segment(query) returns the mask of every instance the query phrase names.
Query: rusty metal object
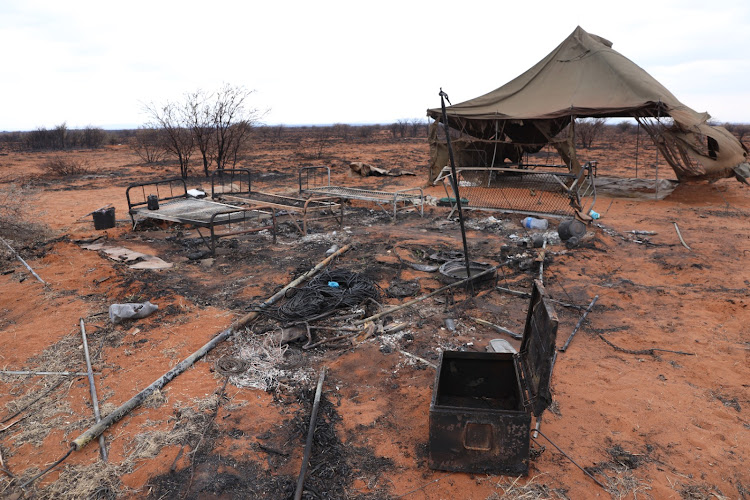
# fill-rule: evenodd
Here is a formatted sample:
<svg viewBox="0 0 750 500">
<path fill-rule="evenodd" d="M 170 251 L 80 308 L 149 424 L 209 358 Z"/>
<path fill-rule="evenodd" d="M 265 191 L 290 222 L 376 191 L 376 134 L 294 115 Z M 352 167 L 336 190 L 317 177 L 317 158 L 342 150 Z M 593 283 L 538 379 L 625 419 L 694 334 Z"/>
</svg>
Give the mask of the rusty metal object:
<svg viewBox="0 0 750 500">
<path fill-rule="evenodd" d="M 531 415 L 539 416 L 551 402 L 550 381 L 558 322 L 556 314 L 546 299 L 542 285 L 538 280 L 534 286 L 520 350 L 518 354 L 445 351 L 441 356 L 435 381 L 429 415 L 429 466 L 434 469 L 491 474 L 528 474 Z"/>
</svg>

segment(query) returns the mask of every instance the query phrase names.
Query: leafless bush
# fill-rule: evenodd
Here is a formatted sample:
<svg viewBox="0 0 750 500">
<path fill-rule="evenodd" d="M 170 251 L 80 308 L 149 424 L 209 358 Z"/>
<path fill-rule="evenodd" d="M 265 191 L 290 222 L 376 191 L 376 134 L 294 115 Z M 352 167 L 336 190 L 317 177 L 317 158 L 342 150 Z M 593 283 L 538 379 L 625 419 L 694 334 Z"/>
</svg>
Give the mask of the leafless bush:
<svg viewBox="0 0 750 500">
<path fill-rule="evenodd" d="M 363 139 L 367 139 L 371 138 L 375 131 L 379 129 L 379 126 L 369 125 L 364 125 L 356 127 L 357 135 Z"/>
<path fill-rule="evenodd" d="M 575 128 L 576 137 L 580 140 L 581 146 L 583 149 L 587 149 L 591 147 L 596 139 L 598 138 L 603 130 L 607 120 L 603 118 L 591 118 L 589 119 L 583 119 L 576 121 Z"/>
<path fill-rule="evenodd" d="M 746 136 L 750 136 L 750 124 L 742 123 L 726 123 L 722 126 L 738 138 L 739 141 L 744 144 L 744 139 Z"/>
<path fill-rule="evenodd" d="M 56 156 L 42 163 L 42 167 L 47 174 L 58 177 L 64 177 L 85 174 L 91 172 L 88 163 L 84 160 L 79 160 L 71 158 L 67 158 L 62 156 Z"/>
<path fill-rule="evenodd" d="M 332 126 L 334 134 L 341 138 L 345 143 L 348 139 L 351 134 L 351 127 L 349 124 L 337 123 Z"/>
<path fill-rule="evenodd" d="M 411 137 L 415 138 L 420 135 L 420 131 L 424 131 L 426 137 L 428 129 L 428 124 L 426 120 L 422 119 L 415 119 L 410 122 L 410 133 Z"/>
<path fill-rule="evenodd" d="M 616 130 L 620 133 L 623 134 L 628 134 L 632 132 L 635 127 L 633 123 L 630 121 L 621 121 L 615 125 Z"/>
<path fill-rule="evenodd" d="M 141 160 L 147 164 L 152 164 L 157 162 L 164 158 L 166 152 L 162 130 L 143 127 L 141 127 L 136 132 L 134 137 L 128 142 L 131 149 Z"/>
</svg>

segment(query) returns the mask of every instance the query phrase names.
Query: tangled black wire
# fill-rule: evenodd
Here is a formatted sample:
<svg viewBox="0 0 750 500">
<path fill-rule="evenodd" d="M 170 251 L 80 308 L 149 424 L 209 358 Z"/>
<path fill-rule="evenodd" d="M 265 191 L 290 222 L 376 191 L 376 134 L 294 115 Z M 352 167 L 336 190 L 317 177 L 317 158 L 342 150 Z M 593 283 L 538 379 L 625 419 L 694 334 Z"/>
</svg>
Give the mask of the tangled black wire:
<svg viewBox="0 0 750 500">
<path fill-rule="evenodd" d="M 340 309 L 358 306 L 368 298 L 378 301 L 379 293 L 377 286 L 367 278 L 357 273 L 343 269 L 332 270 L 327 269 L 316 276 L 306 285 L 287 294 L 287 300 L 277 309 L 282 320 L 293 321 L 310 320 L 328 312 Z"/>
</svg>

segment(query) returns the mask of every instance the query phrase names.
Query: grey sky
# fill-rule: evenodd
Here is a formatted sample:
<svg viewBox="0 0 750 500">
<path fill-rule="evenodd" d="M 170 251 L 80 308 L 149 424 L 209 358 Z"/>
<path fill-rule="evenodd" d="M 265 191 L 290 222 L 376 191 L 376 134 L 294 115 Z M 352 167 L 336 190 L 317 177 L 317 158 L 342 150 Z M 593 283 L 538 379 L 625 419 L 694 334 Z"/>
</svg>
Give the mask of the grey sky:
<svg viewBox="0 0 750 500">
<path fill-rule="evenodd" d="M 612 41 L 612 47 L 645 69 L 690 107 L 710 113 L 717 121 L 750 122 L 750 2 L 725 0 L 711 2 L 686 0 L 612 2 L 594 1 L 462 2 L 387 0 L 375 2 L 340 1 L 165 1 L 1 0 L 0 5 L 0 46 L 4 47 L 0 75 L 0 130 L 28 130 L 67 122 L 68 126 L 135 127 L 147 121 L 140 103 L 179 99 L 186 91 L 218 89 L 224 82 L 256 90 L 250 104 L 269 111 L 264 118 L 265 123 L 305 124 L 322 123 L 390 123 L 401 118 L 424 118 L 426 108 L 439 106 L 438 90 L 442 86 L 455 104 L 503 85 L 545 56 L 578 26 Z"/>
</svg>

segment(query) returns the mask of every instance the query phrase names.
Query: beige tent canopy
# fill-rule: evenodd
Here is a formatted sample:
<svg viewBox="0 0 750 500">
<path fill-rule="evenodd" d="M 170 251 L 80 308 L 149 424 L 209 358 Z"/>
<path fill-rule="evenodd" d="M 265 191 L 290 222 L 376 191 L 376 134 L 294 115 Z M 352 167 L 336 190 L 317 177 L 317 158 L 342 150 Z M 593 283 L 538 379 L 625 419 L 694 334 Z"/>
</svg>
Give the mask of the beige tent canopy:
<svg viewBox="0 0 750 500">
<path fill-rule="evenodd" d="M 569 138 L 562 140 L 553 138 L 577 117 L 633 117 L 642 124 L 678 177 L 717 178 L 740 174 L 747 166 L 747 150 L 726 128 L 708 125 L 708 113 L 699 113 L 684 105 L 667 89 L 637 65 L 613 49 L 610 41 L 578 28 L 547 56 L 523 74 L 501 87 L 477 98 L 447 107 L 448 125 L 463 134 L 456 144 L 464 164 L 477 161 L 469 152 L 484 151 L 483 158 L 492 158 L 492 164 L 502 163 L 505 158 L 517 164 L 523 152 L 537 152 L 547 143 L 555 146 L 568 166 L 575 171 L 579 169 L 573 141 L 574 127 L 569 128 Z M 445 145 L 438 136 L 437 122 L 442 122 L 441 108 L 427 110 L 427 115 L 437 120 L 431 131 L 431 179 L 446 163 Z"/>
</svg>

